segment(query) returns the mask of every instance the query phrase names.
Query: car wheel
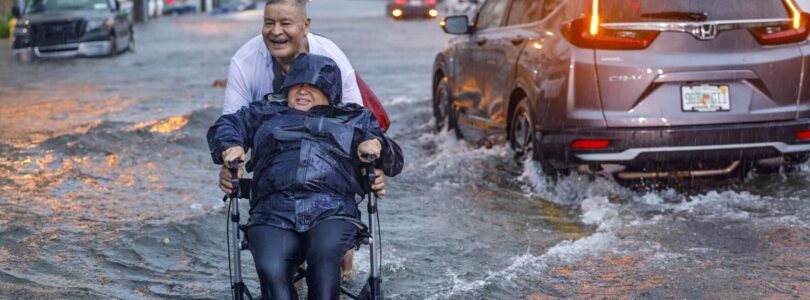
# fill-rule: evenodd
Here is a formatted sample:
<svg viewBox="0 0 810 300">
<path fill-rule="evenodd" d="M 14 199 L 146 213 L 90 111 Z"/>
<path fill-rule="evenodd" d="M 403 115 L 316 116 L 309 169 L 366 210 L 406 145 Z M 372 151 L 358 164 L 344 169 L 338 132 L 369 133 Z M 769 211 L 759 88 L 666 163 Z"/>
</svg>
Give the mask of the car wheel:
<svg viewBox="0 0 810 300">
<path fill-rule="evenodd" d="M 440 80 L 437 84 L 434 93 L 433 105 L 434 119 L 434 128 L 436 132 L 441 131 L 447 125 L 447 121 L 449 108 L 449 89 L 447 89 L 447 83 L 446 85 L 447 78 L 445 77 Z"/>
<path fill-rule="evenodd" d="M 508 136 L 510 145 L 515 154 L 514 158 L 518 163 L 522 163 L 527 158 L 532 158 L 538 161 L 542 167 L 544 174 L 556 177 L 561 174 L 561 171 L 552 166 L 549 162 L 540 155 L 535 155 L 537 142 L 535 139 L 536 135 L 534 127 L 535 123 L 528 99 L 524 98 L 518 104 L 513 111 L 510 123 Z"/>
<path fill-rule="evenodd" d="M 534 131 L 533 129 L 534 123 L 528 103 L 527 99 L 524 99 L 519 102 L 512 115 L 510 126 L 509 138 L 511 147 L 515 153 L 515 158 L 518 160 L 523 160 L 528 156 L 533 154 L 534 146 Z"/>
<path fill-rule="evenodd" d="M 446 126 L 448 131 L 454 131 L 457 138 L 462 139 L 463 137 L 457 125 L 456 118 L 457 113 L 451 103 L 451 93 L 448 77 L 444 77 L 437 83 L 434 95 L 433 107 L 434 115 L 434 127 L 437 132 L 441 131 Z"/>
</svg>

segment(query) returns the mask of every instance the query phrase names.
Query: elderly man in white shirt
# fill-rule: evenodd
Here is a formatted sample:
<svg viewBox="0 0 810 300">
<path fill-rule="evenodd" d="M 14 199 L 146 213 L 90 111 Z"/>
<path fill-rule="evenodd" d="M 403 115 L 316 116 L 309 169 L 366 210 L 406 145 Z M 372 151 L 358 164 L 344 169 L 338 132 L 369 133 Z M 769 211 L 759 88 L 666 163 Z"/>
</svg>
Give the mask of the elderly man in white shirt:
<svg viewBox="0 0 810 300">
<path fill-rule="evenodd" d="M 231 114 L 255 101 L 261 101 L 267 95 L 279 89 L 287 71 L 300 53 L 311 53 L 329 57 L 336 61 L 341 71 L 342 77 L 343 101 L 363 105 L 363 101 L 354 69 L 343 52 L 331 41 L 323 37 L 310 33 L 311 19 L 307 16 L 306 9 L 307 0 L 268 0 L 265 9 L 262 33 L 249 41 L 238 50 L 231 60 L 225 94 L 223 114 Z M 220 188 L 227 193 L 231 193 L 231 174 L 224 165 L 220 173 Z M 378 196 L 385 196 L 385 178 L 381 170 L 377 170 L 378 178 L 372 188 Z"/>
<path fill-rule="evenodd" d="M 268 47 L 278 47 L 280 51 L 285 51 L 292 46 L 291 40 L 282 30 L 277 37 L 265 25 L 265 32 L 261 35 L 254 37 L 238 50 L 231 60 L 225 98 L 223 114 L 234 113 L 251 102 L 260 100 L 268 94 L 273 93 L 276 89 L 275 84 L 280 84 L 284 79 L 274 75 L 280 68 L 284 75 L 289 66 L 272 54 Z M 330 57 L 336 62 L 341 70 L 343 86 L 343 101 L 363 105 L 354 70 L 344 53 L 331 41 L 323 37 L 307 32 L 304 52 Z M 275 44 L 276 40 L 285 42 L 279 44 Z"/>
</svg>

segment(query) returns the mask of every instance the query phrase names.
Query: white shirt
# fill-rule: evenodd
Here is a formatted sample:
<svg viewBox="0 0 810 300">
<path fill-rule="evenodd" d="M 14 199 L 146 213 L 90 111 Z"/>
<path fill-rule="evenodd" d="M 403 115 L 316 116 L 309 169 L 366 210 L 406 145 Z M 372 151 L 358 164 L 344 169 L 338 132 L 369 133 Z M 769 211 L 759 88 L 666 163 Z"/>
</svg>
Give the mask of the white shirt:
<svg viewBox="0 0 810 300">
<path fill-rule="evenodd" d="M 272 83 L 274 78 L 273 67 L 273 60 L 269 51 L 263 41 L 262 35 L 258 35 L 250 40 L 239 49 L 231 60 L 230 65 L 224 100 L 223 114 L 229 114 L 234 113 L 243 107 L 248 106 L 251 102 L 260 100 L 266 95 L 274 92 Z M 310 33 L 307 37 L 309 49 L 309 53 L 329 57 L 336 62 L 341 71 L 343 89 L 342 94 L 342 102 L 363 105 L 354 70 L 344 53 L 331 41 L 323 37 Z"/>
</svg>

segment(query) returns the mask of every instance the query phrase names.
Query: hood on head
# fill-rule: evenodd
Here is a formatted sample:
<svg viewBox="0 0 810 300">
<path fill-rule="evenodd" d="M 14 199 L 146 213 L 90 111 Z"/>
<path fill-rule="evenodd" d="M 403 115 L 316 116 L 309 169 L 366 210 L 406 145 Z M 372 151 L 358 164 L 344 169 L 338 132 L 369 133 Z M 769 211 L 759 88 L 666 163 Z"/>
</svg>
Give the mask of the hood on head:
<svg viewBox="0 0 810 300">
<path fill-rule="evenodd" d="M 293 63 L 282 85 L 282 89 L 276 94 L 285 98 L 290 88 L 299 84 L 308 84 L 313 86 L 320 90 L 327 98 L 330 105 L 338 105 L 342 103 L 342 82 L 340 69 L 334 60 L 324 56 L 309 54 L 300 54 Z"/>
</svg>

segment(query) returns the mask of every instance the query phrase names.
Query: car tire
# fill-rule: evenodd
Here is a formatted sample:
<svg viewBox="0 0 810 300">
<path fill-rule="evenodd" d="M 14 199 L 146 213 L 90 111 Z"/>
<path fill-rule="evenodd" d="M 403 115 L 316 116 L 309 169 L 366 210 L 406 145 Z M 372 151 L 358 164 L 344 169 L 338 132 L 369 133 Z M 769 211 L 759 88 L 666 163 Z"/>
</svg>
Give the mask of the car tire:
<svg viewBox="0 0 810 300">
<path fill-rule="evenodd" d="M 534 151 L 539 151 L 538 144 L 536 140 L 534 115 L 529 104 L 529 99 L 523 98 L 515 107 L 511 116 L 508 135 L 510 147 L 515 153 L 514 158 L 518 163 L 522 163 L 526 158 L 530 157 L 538 162 L 542 168 L 545 175 L 557 177 L 563 173 L 539 154 Z"/>
<path fill-rule="evenodd" d="M 457 120 L 456 111 L 453 107 L 451 101 L 452 97 L 448 77 L 444 77 L 439 80 L 436 86 L 434 93 L 433 107 L 434 117 L 434 128 L 436 132 L 439 132 L 446 127 L 448 131 L 454 131 L 457 138 L 459 139 L 463 139 L 463 135 L 458 127 L 456 120 Z"/>
<path fill-rule="evenodd" d="M 448 102 L 449 98 L 447 94 L 449 91 L 446 84 L 447 78 L 440 78 L 436 85 L 433 96 L 434 129 L 437 133 L 446 127 L 448 119 L 449 106 Z"/>
</svg>

